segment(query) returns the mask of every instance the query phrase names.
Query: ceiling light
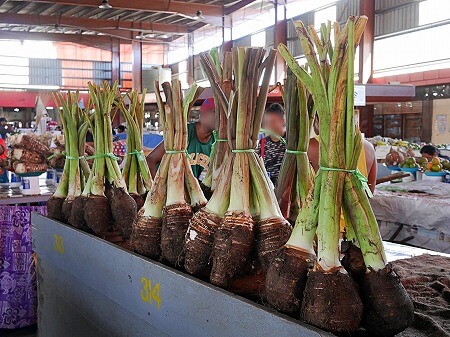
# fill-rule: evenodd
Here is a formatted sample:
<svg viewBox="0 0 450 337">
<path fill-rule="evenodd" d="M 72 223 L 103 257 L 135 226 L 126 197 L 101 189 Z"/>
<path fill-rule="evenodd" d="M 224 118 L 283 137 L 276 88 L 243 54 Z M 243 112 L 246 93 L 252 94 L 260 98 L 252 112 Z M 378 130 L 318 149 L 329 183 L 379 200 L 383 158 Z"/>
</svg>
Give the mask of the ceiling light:
<svg viewBox="0 0 450 337">
<path fill-rule="evenodd" d="M 142 32 L 139 32 L 138 36 L 137 34 L 135 38 L 138 39 L 144 39 L 144 36 Z"/>
<path fill-rule="evenodd" d="M 14 108 L 14 112 L 19 112 L 20 111 L 19 108 Z"/>
<path fill-rule="evenodd" d="M 166 34 L 162 34 L 158 36 L 159 38 L 163 39 L 167 39 L 169 36 Z"/>
<path fill-rule="evenodd" d="M 205 19 L 203 15 L 202 16 L 202 12 L 203 11 L 199 10 L 195 13 L 197 14 L 193 17 L 195 20 Z"/>
<path fill-rule="evenodd" d="M 109 3 L 109 1 L 107 0 L 103 0 L 101 4 L 99 6 L 100 9 L 111 9 L 112 7 Z"/>
</svg>

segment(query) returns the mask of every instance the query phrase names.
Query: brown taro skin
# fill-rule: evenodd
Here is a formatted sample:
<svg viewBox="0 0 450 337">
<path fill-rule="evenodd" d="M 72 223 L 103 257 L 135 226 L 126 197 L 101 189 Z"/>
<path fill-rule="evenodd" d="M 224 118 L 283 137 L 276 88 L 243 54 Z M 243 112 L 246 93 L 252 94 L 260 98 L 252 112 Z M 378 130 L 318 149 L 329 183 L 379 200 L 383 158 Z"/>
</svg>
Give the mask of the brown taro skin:
<svg viewBox="0 0 450 337">
<path fill-rule="evenodd" d="M 65 200 L 65 198 L 60 198 L 53 196 L 47 201 L 47 214 L 49 218 L 59 221 L 64 222 L 65 218 L 62 210 L 63 208 L 63 204 Z"/>
<path fill-rule="evenodd" d="M 163 219 L 149 216 L 143 216 L 144 212 L 142 208 L 133 226 L 130 240 L 131 242 L 132 249 L 139 254 L 145 256 L 154 260 L 159 260 L 161 253 L 160 246 L 161 234 L 162 220 Z"/>
<path fill-rule="evenodd" d="M 243 212 L 229 211 L 225 213 L 220 226 L 216 231 L 214 237 L 214 241 L 212 253 L 212 269 L 210 277 L 211 283 L 217 286 L 225 288 L 230 282 L 244 270 L 248 259 L 254 246 L 255 234 L 253 221 L 251 215 Z"/>
<path fill-rule="evenodd" d="M 210 267 L 210 259 L 212 248 L 214 241 L 214 233 L 220 224 L 220 216 L 214 213 L 209 212 L 205 208 L 201 208 L 192 218 L 185 238 L 185 257 L 184 266 L 186 271 L 191 274 L 196 275 L 202 274 L 204 272 Z"/>
<path fill-rule="evenodd" d="M 350 241 L 342 241 L 341 246 L 341 251 L 344 255 L 341 261 L 342 265 L 352 278 L 358 282 L 365 274 L 367 269 L 366 267 L 361 249 Z"/>
<path fill-rule="evenodd" d="M 360 326 L 363 314 L 363 305 L 359 295 L 357 285 L 347 273 L 341 268 L 335 268 L 327 273 L 319 270 L 309 272 L 303 298 L 301 309 L 300 318 L 310 324 L 319 328 L 333 333 L 337 335 L 346 335 L 351 332 L 358 330 Z"/>
<path fill-rule="evenodd" d="M 87 197 L 82 195 L 80 195 L 74 199 L 72 206 L 71 214 L 68 220 L 68 223 L 72 226 L 81 230 L 87 231 L 90 229 L 87 225 L 84 216 L 85 218 L 85 205 L 87 201 Z"/>
<path fill-rule="evenodd" d="M 130 194 L 130 195 L 134 200 L 137 206 L 137 210 L 139 211 L 143 206 L 145 202 L 145 194 L 143 197 L 142 195 L 133 193 L 134 194 Z"/>
<path fill-rule="evenodd" d="M 161 234 L 161 253 L 163 260 L 176 267 L 182 266 L 184 259 L 184 242 L 190 219 L 191 219 L 193 214 L 192 211 L 191 206 L 185 203 L 174 204 L 165 206 L 163 210 L 163 220 Z"/>
<path fill-rule="evenodd" d="M 137 207 L 136 203 L 132 197 L 122 188 L 117 188 L 113 187 L 113 192 L 110 199 L 112 217 L 113 217 L 115 227 L 119 230 L 124 240 L 125 239 L 129 239 L 131 234 L 133 224 L 136 218 L 137 214 Z"/>
<path fill-rule="evenodd" d="M 104 196 L 90 195 L 85 205 L 85 220 L 88 226 L 96 235 L 100 236 L 104 236 L 106 232 L 110 229 L 113 220 L 109 200 Z"/>
<path fill-rule="evenodd" d="M 257 255 L 263 269 L 263 270 L 267 270 L 272 260 L 276 254 L 279 248 L 285 244 L 291 235 L 292 229 L 290 225 L 285 219 L 278 217 L 272 217 L 270 218 L 264 219 L 257 222 L 255 227 L 256 237 L 256 249 Z"/>
<path fill-rule="evenodd" d="M 398 276 L 392 269 L 391 265 L 387 265 L 386 267 L 378 271 L 370 270 L 359 282 L 361 295 L 364 305 L 364 310 L 363 327 L 374 336 L 386 337 L 393 336 L 409 327 L 413 323 L 414 315 L 414 306 L 410 297 L 401 283 Z"/>
<path fill-rule="evenodd" d="M 62 207 L 62 212 L 64 217 L 64 221 L 67 222 L 72 212 L 72 209 L 74 197 L 67 197 L 64 201 Z"/>
<path fill-rule="evenodd" d="M 281 312 L 294 316 L 298 316 L 307 279 L 308 271 L 314 267 L 315 256 L 309 252 L 294 246 L 286 245 L 278 250 L 277 254 L 272 261 L 267 271 L 265 287 L 266 300 L 270 306 Z"/>
</svg>

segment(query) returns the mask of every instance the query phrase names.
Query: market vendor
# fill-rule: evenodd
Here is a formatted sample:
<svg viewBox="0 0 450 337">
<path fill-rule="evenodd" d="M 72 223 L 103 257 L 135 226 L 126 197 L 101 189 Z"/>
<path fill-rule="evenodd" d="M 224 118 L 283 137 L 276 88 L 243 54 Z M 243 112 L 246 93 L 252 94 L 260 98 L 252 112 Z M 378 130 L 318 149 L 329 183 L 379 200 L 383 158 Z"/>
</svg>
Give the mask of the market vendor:
<svg viewBox="0 0 450 337">
<path fill-rule="evenodd" d="M 438 150 L 435 146 L 428 144 L 429 145 L 424 145 L 420 150 L 421 155 L 429 161 L 436 157 L 448 160 L 450 160 L 449 156 L 441 155 L 439 149 Z"/>
<path fill-rule="evenodd" d="M 260 140 L 257 150 L 264 162 L 265 167 L 273 184 L 276 186 L 281 166 L 284 156 L 286 150 L 286 146 L 282 138 L 285 138 L 286 131 L 285 130 L 285 113 L 283 108 L 279 103 L 274 103 L 267 108 L 264 114 L 262 125 L 265 131 L 267 131 L 268 135 Z"/>
<path fill-rule="evenodd" d="M 213 133 L 215 125 L 215 107 L 213 98 L 207 98 L 202 104 L 200 108 L 200 117 L 198 122 L 188 124 L 188 140 L 187 151 L 189 155 L 191 165 L 194 176 L 201 181 L 205 175 L 209 164 L 210 158 L 211 148 L 214 141 L 213 137 Z M 147 162 L 153 177 L 155 176 L 158 164 L 160 163 L 165 152 L 163 141 L 147 156 Z"/>
<path fill-rule="evenodd" d="M 368 184 L 371 191 L 374 192 L 376 183 L 377 171 L 377 164 L 375 150 L 371 143 L 364 139 L 363 141 L 363 145 L 360 156 L 358 162 L 358 168 L 361 173 L 368 179 Z M 308 150 L 308 157 L 312 166 L 316 172 L 319 168 L 319 145 L 318 137 L 311 137 Z M 316 116 L 313 126 L 315 132 L 317 136 L 319 134 L 318 121 L 318 117 Z"/>
</svg>

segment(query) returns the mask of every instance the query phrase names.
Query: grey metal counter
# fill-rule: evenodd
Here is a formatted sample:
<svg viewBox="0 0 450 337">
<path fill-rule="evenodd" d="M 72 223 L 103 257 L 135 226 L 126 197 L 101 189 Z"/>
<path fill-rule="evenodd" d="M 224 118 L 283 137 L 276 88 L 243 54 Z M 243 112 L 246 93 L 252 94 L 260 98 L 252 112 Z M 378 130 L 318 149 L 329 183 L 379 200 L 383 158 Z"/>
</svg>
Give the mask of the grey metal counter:
<svg viewBox="0 0 450 337">
<path fill-rule="evenodd" d="M 232 337 L 230 336 L 307 337 L 332 336 L 298 321 L 294 320 L 160 264 L 130 252 L 103 240 L 37 214 L 33 214 L 32 219 L 34 247 L 38 257 L 38 318 L 39 337 L 49 337 L 178 336 L 182 337 L 197 336 Z"/>
</svg>

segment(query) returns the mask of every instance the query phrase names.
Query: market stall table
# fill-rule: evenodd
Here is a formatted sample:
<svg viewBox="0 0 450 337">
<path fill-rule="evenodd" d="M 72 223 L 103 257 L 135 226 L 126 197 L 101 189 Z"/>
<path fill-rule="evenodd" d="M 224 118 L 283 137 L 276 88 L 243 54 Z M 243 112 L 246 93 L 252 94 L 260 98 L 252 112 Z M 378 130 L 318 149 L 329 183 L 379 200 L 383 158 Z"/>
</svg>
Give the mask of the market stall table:
<svg viewBox="0 0 450 337">
<path fill-rule="evenodd" d="M 54 337 L 153 336 L 266 336 L 332 336 L 327 333 L 211 285 L 207 283 L 121 248 L 104 240 L 38 214 L 32 215 L 34 245 L 38 256 L 38 289 L 39 295 L 38 324 L 40 336 Z M 423 254 L 426 250 L 386 243 L 387 255 L 391 261 Z"/>
<path fill-rule="evenodd" d="M 421 181 L 391 184 L 389 183 L 377 187 L 376 193 L 371 200 L 371 204 L 380 226 L 380 231 L 384 240 L 406 243 L 412 245 L 450 254 L 450 184 L 425 180 Z"/>
</svg>

